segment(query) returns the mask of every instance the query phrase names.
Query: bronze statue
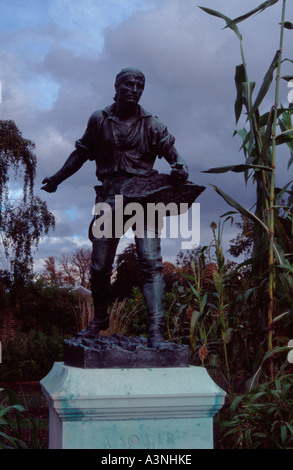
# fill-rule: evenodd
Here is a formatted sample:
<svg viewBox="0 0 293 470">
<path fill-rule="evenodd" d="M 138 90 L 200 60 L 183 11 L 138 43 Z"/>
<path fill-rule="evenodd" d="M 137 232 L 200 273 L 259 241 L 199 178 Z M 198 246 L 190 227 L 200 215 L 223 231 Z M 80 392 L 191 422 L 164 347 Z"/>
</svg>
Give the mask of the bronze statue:
<svg viewBox="0 0 293 470">
<path fill-rule="evenodd" d="M 59 171 L 52 176 L 43 180 L 43 189 L 48 192 L 55 192 L 59 184 L 79 170 L 87 160 L 96 161 L 96 176 L 103 184 L 96 187 L 96 203 L 103 202 L 108 203 L 113 211 L 112 217 L 115 221 L 115 195 L 121 194 L 123 185 L 135 177 L 152 178 L 157 172 L 152 168 L 157 157 L 164 157 L 171 166 L 171 178 L 173 184 L 184 184 L 188 177 L 188 168 L 186 163 L 179 155 L 174 145 L 175 140 L 158 118 L 145 111 L 139 104 L 145 85 L 145 78 L 142 72 L 134 68 L 125 68 L 116 76 L 114 103 L 108 107 L 94 112 L 89 119 L 86 131 L 81 139 L 76 141 L 75 148 Z M 152 348 L 159 347 L 164 341 L 163 333 L 164 323 L 164 290 L 163 269 L 159 233 L 152 237 L 135 237 L 136 248 L 143 277 L 143 292 L 148 312 L 149 328 L 148 346 Z M 115 236 L 96 238 L 93 229 L 95 217 L 90 226 L 89 235 L 92 243 L 91 288 L 94 304 L 94 318 L 85 330 L 80 333 L 84 338 L 96 337 L 101 330 L 106 330 L 109 326 L 109 317 L 107 312 L 111 274 L 119 238 Z"/>
</svg>

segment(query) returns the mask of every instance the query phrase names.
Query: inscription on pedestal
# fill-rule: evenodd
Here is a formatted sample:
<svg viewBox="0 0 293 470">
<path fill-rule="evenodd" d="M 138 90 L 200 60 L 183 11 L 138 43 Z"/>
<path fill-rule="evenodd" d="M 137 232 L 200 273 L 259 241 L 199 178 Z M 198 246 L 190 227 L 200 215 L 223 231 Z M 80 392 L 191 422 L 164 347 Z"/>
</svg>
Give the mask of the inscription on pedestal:
<svg viewBox="0 0 293 470">
<path fill-rule="evenodd" d="M 133 434 L 124 436 L 120 436 L 118 439 L 114 439 L 106 434 L 104 440 L 105 448 L 110 449 L 121 448 L 130 449 L 143 448 L 147 449 L 154 448 L 161 448 L 158 446 L 163 446 L 167 448 L 173 448 L 176 444 L 176 438 L 172 432 L 161 432 L 154 434 L 147 433 Z"/>
</svg>

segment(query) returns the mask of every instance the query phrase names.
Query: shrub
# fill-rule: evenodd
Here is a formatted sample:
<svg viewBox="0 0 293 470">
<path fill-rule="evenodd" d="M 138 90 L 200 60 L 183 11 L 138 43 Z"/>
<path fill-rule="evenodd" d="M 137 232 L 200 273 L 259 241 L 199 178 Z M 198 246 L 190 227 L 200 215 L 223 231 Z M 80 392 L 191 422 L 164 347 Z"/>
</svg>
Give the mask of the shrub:
<svg viewBox="0 0 293 470">
<path fill-rule="evenodd" d="M 3 382 L 11 382 L 20 381 L 39 380 L 45 376 L 50 370 L 55 361 L 62 361 L 63 357 L 63 338 L 54 326 L 49 336 L 40 331 L 31 331 L 27 333 L 19 331 L 14 338 L 4 342 L 2 349 L 3 362 L 0 366 L 0 380 Z"/>
<path fill-rule="evenodd" d="M 78 297 L 75 293 L 71 292 L 67 289 L 63 289 L 56 285 L 46 285 L 43 281 L 29 282 L 20 294 L 18 312 L 18 316 L 22 326 L 22 330 L 27 332 L 33 329 L 42 331 L 47 334 L 51 334 L 52 325 L 57 327 L 61 334 L 74 334 L 76 331 L 76 311 L 79 307 Z"/>
<path fill-rule="evenodd" d="M 219 440 L 219 446 L 226 448 L 251 449 L 293 449 L 293 374 L 286 374 L 272 381 L 262 384 L 254 391 L 245 395 L 235 395 L 229 399 L 230 403 L 224 412 L 226 414 L 225 418 L 221 420 L 221 413 L 217 418 L 217 422 L 225 431 L 224 435 Z"/>
<path fill-rule="evenodd" d="M 5 390 L 0 387 L 0 449 L 18 449 L 39 448 L 38 432 L 37 421 L 33 419 L 23 406 L 19 404 L 16 394 L 11 390 Z M 29 437 L 25 436 L 27 429 L 30 429 Z"/>
</svg>

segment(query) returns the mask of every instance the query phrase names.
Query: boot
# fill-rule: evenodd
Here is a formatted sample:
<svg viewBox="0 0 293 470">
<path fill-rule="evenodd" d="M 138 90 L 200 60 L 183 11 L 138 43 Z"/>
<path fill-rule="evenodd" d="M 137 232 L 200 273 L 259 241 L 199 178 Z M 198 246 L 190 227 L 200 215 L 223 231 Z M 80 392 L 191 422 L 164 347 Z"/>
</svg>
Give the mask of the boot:
<svg viewBox="0 0 293 470">
<path fill-rule="evenodd" d="M 110 294 L 112 267 L 118 242 L 116 239 L 93 241 L 92 261 L 90 273 L 91 277 L 90 281 L 91 285 L 91 291 L 94 303 L 94 317 L 85 330 L 80 331 L 80 335 L 83 337 L 94 337 L 98 335 L 100 331 L 105 330 L 109 328 L 109 324 L 108 305 Z"/>
<path fill-rule="evenodd" d="M 86 328 L 81 331 L 77 334 L 77 337 L 82 338 L 88 339 L 90 338 L 94 338 L 99 335 L 99 332 L 102 331 L 107 330 L 109 327 L 109 316 L 107 310 L 107 306 L 100 308 L 99 309 L 95 308 L 95 314 L 94 318 L 90 321 Z"/>
<path fill-rule="evenodd" d="M 148 314 L 149 325 L 148 332 L 148 347 L 153 348 L 157 348 L 164 344 L 165 342 L 163 334 L 165 323 L 165 293 L 163 277 L 162 273 L 157 273 L 153 275 L 152 282 L 145 283 L 143 287 L 143 292 L 147 308 Z"/>
<path fill-rule="evenodd" d="M 86 338 L 93 338 L 99 335 L 99 331 L 106 330 L 109 328 L 108 302 L 110 287 L 110 277 L 111 273 L 102 274 L 91 269 L 91 290 L 94 303 L 94 318 L 90 322 L 87 327 L 77 334 L 78 337 Z"/>
<path fill-rule="evenodd" d="M 152 238 L 147 236 L 145 232 L 145 236 L 141 238 L 137 237 L 135 238 L 140 268 L 142 274 L 143 286 L 143 292 L 148 314 L 149 326 L 148 331 L 149 335 L 148 340 L 148 346 L 155 349 L 164 343 L 163 333 L 165 320 L 165 292 L 163 274 L 163 269 L 159 237 Z"/>
</svg>

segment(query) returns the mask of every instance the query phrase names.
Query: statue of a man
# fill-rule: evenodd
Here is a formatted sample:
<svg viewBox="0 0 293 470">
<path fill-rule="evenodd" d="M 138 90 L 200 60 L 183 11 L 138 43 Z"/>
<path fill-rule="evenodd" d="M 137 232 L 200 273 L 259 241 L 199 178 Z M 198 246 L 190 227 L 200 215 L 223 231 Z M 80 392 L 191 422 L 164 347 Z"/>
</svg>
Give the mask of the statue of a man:
<svg viewBox="0 0 293 470">
<path fill-rule="evenodd" d="M 121 194 L 121 188 L 124 183 L 137 176 L 151 177 L 154 172 L 153 168 L 156 157 L 164 157 L 171 166 L 171 175 L 174 182 L 183 183 L 188 179 L 188 168 L 186 163 L 179 155 L 174 145 L 175 139 L 158 119 L 143 109 L 139 104 L 145 85 L 145 75 L 135 68 L 125 68 L 117 75 L 115 85 L 116 94 L 112 105 L 94 112 L 89 119 L 87 128 L 82 138 L 76 142 L 75 149 L 70 155 L 63 166 L 56 174 L 43 180 L 43 189 L 49 192 L 55 192 L 59 184 L 79 170 L 87 160 L 96 161 L 96 176 L 103 184 L 96 187 L 97 195 L 96 203 L 101 201 L 108 204 L 115 211 L 114 201 L 116 195 Z M 164 303 L 164 290 L 163 269 L 159 234 L 156 231 L 155 236 L 134 237 L 143 280 L 143 292 L 147 308 L 149 323 L 148 346 L 154 348 L 160 346 L 164 341 L 163 333 L 165 308 Z M 108 303 L 112 270 L 119 239 L 114 237 L 95 237 L 91 222 L 89 233 L 92 244 L 91 288 L 94 305 L 94 317 L 86 329 L 81 332 L 84 338 L 94 337 L 102 330 L 109 328 Z"/>
</svg>

